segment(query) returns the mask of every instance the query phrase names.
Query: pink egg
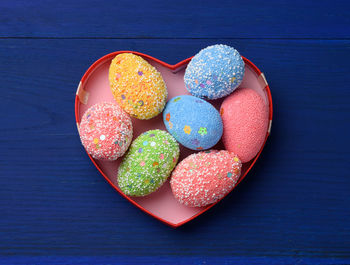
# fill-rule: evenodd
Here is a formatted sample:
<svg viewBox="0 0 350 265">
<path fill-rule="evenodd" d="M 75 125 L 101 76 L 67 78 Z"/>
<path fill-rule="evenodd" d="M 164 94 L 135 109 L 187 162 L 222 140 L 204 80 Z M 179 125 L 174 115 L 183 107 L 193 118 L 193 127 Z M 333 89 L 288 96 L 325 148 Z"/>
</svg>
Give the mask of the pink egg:
<svg viewBox="0 0 350 265">
<path fill-rule="evenodd" d="M 186 206 L 195 207 L 205 206 L 214 203 L 222 198 L 233 189 L 239 178 L 241 173 L 241 161 L 236 155 L 227 151 L 221 151 L 211 150 L 192 154 L 179 163 L 173 172 L 170 183 L 173 194 L 178 201 Z"/>
<path fill-rule="evenodd" d="M 226 150 L 233 152 L 238 155 L 243 163 L 247 162 L 254 158 L 261 148 L 267 135 L 268 125 L 268 117 L 269 113 L 268 108 L 263 99 L 257 92 L 252 89 L 246 88 L 240 88 L 224 100 L 221 106 L 220 112 L 223 122 L 223 134 L 222 139 Z"/>
<path fill-rule="evenodd" d="M 123 155 L 129 147 L 133 134 L 133 129 L 131 120 L 128 114 L 126 114 L 117 104 L 106 102 L 99 103 L 92 106 L 85 112 L 80 123 L 79 130 L 81 141 L 86 150 L 93 158 L 103 160 L 115 160 Z"/>
</svg>

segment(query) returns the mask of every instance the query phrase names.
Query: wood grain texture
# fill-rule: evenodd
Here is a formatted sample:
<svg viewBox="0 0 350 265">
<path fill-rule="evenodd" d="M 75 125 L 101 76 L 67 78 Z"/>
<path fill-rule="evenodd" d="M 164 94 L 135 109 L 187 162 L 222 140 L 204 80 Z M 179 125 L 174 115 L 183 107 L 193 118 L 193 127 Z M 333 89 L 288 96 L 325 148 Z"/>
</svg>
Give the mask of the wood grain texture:
<svg viewBox="0 0 350 265">
<path fill-rule="evenodd" d="M 349 82 L 350 40 L 230 40 L 108 39 L 81 40 L 77 39 L 1 39 L 0 44 L 0 78 L 1 82 L 0 127 L 1 134 L 0 165 L 0 255 L 6 256 L 3 263 L 59 263 L 127 263 L 132 254 L 136 261 L 153 262 L 163 255 L 166 263 L 176 262 L 179 255 L 184 256 L 183 264 L 222 263 L 278 264 L 309 263 L 329 264 L 350 263 L 350 195 L 350 159 L 349 148 L 350 95 Z M 274 118 L 271 135 L 260 159 L 244 181 L 227 198 L 201 217 L 175 230 L 166 226 L 135 208 L 111 188 L 102 178 L 89 160 L 79 141 L 74 118 L 74 96 L 80 77 L 95 60 L 107 53 L 118 50 L 135 50 L 146 53 L 170 63 L 175 63 L 196 53 L 200 49 L 213 43 L 224 43 L 234 46 L 264 72 L 271 88 L 274 104 Z M 54 256 L 47 259 L 33 256 Z M 91 254 L 99 257 L 90 259 Z M 115 256 L 111 261 L 107 256 Z"/>
<path fill-rule="evenodd" d="M 349 264 L 349 259 L 329 258 L 304 258 L 282 257 L 278 258 L 264 257 L 200 257 L 197 256 L 193 257 L 184 256 L 180 257 L 168 256 L 159 257 L 149 256 L 141 256 L 137 257 L 131 256 L 43 256 L 25 256 L 15 257 L 10 256 L 2 258 L 2 261 L 11 265 L 30 264 L 47 264 L 64 265 L 79 264 L 83 265 L 94 264 L 92 265 L 101 264 L 122 264 L 126 265 L 143 264 L 176 264 L 180 265 L 197 264 L 222 264 L 227 265 L 232 264 L 239 265 L 243 265 L 247 264 L 252 265 L 259 265 L 263 264 L 276 265 L 305 264 L 318 264 L 322 265 L 327 264 Z"/>
<path fill-rule="evenodd" d="M 96 0 L 78 1 L 60 0 L 62 1 L 46 0 L 29 1 L 25 0 L 0 1 L 0 37 L 44 37 L 99 38 L 350 38 L 349 0 L 326 0 L 313 1 L 297 0 L 291 2 L 284 0 L 260 1 L 256 0 L 248 1 L 223 1 L 201 0 L 189 1 L 185 0 L 169 1 L 160 0 L 143 2 L 139 1 L 122 0 L 114 1 L 110 0 L 101 2 Z"/>
</svg>

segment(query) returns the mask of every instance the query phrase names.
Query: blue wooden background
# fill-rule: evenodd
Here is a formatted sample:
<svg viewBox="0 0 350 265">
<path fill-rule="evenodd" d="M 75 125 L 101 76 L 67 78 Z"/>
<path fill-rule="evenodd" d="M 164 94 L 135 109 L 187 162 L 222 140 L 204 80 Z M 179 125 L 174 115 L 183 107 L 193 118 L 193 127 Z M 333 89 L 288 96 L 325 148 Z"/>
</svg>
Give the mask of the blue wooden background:
<svg viewBox="0 0 350 265">
<path fill-rule="evenodd" d="M 170 264 L 174 263 L 183 264 L 350 264 L 350 70 L 350 1 L 273 0 L 269 1 L 139 1 L 134 0 L 98 1 L 54 1 L 2 0 L 0 4 L 0 255 L 0 264 Z M 270 85 L 274 103 L 274 118 L 271 135 L 261 157 L 246 179 L 224 200 L 208 212 L 177 230 L 168 227 L 132 206 L 107 184 L 89 160 L 79 141 L 74 118 L 74 98 L 77 85 L 84 72 L 95 60 L 108 53 L 119 50 L 137 50 L 173 64 L 196 53 L 202 48 L 214 43 L 222 43 L 234 46 L 246 57 L 252 60 L 265 74 Z"/>
</svg>

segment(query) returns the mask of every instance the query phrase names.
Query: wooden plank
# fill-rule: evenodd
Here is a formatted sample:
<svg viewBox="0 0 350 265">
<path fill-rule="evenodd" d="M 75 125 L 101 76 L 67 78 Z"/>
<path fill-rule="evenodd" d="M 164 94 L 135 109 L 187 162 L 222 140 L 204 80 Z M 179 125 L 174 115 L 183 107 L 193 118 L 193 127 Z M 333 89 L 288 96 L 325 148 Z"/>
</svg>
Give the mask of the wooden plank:
<svg viewBox="0 0 350 265">
<path fill-rule="evenodd" d="M 38 37 L 117 38 L 350 38 L 350 32 L 349 1 L 344 0 L 330 1 L 312 1 L 296 0 L 292 2 L 288 1 L 275 0 L 262 2 L 257 0 L 249 1 L 188 1 L 184 0 L 172 1 L 137 1 L 121 0 L 115 1 L 109 0 L 102 3 L 94 0 L 80 1 L 53 1 L 39 0 L 35 1 L 15 0 L 13 1 L 0 1 L 0 37 Z"/>
<path fill-rule="evenodd" d="M 59 265 L 82 264 L 86 265 L 91 264 L 121 264 L 125 265 L 144 264 L 178 264 L 182 265 L 193 264 L 227 264 L 244 265 L 248 264 L 253 265 L 267 264 L 272 265 L 309 264 L 350 264 L 350 259 L 328 258 L 277 257 L 214 257 L 182 256 L 183 257 L 170 256 L 157 257 L 151 256 L 140 256 L 136 257 L 132 256 L 18 256 L 9 257 L 0 257 L 0 260 L 5 264 L 17 265 L 24 264 L 22 265 L 33 264 L 54 264 Z"/>
<path fill-rule="evenodd" d="M 291 257 L 328 258 L 349 258 L 350 246 L 349 145 L 350 91 L 348 87 L 350 81 L 348 61 L 350 57 L 348 40 L 328 41 L 314 40 L 63 40 L 0 40 L 0 78 L 1 82 L 0 127 L 1 134 L 0 165 L 0 255 L 59 255 L 70 256 L 95 255 L 172 256 L 176 255 L 195 256 Z M 224 42 L 237 48 L 263 71 L 270 85 L 274 102 L 274 118 L 271 137 L 260 159 L 245 181 L 223 201 L 201 217 L 178 229 L 171 229 L 136 209 L 108 186 L 88 159 L 79 141 L 74 120 L 74 95 L 81 76 L 91 63 L 108 52 L 119 50 L 138 50 L 172 63 L 190 56 L 200 49 L 216 42 Z"/>
</svg>

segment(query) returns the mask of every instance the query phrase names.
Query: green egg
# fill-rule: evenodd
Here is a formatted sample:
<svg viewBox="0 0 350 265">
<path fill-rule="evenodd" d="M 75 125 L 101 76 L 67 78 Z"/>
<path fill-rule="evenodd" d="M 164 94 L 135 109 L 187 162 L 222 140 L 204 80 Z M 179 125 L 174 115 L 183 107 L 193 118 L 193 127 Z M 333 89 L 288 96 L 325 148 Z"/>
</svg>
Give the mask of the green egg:
<svg viewBox="0 0 350 265">
<path fill-rule="evenodd" d="M 175 166 L 178 160 L 180 151 L 177 141 L 168 132 L 161 130 L 151 130 L 142 134 L 134 140 L 130 147 L 128 152 L 119 167 L 118 174 L 118 184 L 120 188 L 126 195 L 135 196 L 145 196 L 157 190 L 164 183 L 171 173 Z"/>
</svg>

